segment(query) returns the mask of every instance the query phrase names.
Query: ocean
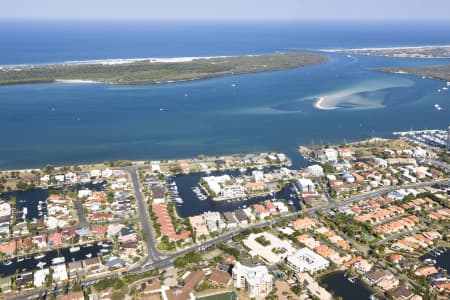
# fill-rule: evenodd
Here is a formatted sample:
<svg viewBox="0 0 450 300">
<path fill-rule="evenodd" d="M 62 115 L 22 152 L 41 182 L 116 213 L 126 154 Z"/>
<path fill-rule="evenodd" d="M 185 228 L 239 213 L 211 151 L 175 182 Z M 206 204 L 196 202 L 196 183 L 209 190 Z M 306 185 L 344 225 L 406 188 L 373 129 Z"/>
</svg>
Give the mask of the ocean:
<svg viewBox="0 0 450 300">
<path fill-rule="evenodd" d="M 119 159 L 142 160 L 191 157 L 201 154 L 216 155 L 240 152 L 267 151 L 281 151 L 287 153 L 298 166 L 306 163 L 297 156 L 296 146 L 300 144 L 349 142 L 373 136 L 390 137 L 393 131 L 432 128 L 444 129 L 450 124 L 449 92 L 437 92 L 444 82 L 401 74 L 385 74 L 373 69 L 383 66 L 407 66 L 449 64 L 449 59 L 408 59 L 330 54 L 331 61 L 321 65 L 280 71 L 224 77 L 189 82 L 136 86 L 56 83 L 0 86 L 0 169 L 40 167 L 47 164 L 60 165 L 88 163 Z M 337 48 L 383 47 L 450 44 L 450 32 L 446 23 L 344 23 L 340 22 L 280 23 L 176 23 L 124 22 L 0 21 L 0 65 L 39 64 L 98 59 L 259 54 L 301 49 L 312 51 Z M 319 109 L 314 105 L 321 96 L 327 98 L 329 110 Z M 444 110 L 436 111 L 433 104 L 440 104 Z"/>
</svg>

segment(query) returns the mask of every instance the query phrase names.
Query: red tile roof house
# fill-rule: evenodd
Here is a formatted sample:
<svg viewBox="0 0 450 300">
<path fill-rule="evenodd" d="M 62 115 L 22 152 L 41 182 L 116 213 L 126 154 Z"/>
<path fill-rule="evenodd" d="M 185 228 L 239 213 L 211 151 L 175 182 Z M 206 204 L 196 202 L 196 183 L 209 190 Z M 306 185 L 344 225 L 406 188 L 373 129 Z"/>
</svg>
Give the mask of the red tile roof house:
<svg viewBox="0 0 450 300">
<path fill-rule="evenodd" d="M 261 219 L 265 219 L 263 218 L 270 216 L 270 212 L 263 206 L 259 204 L 254 204 L 253 206 L 255 211 L 255 215 Z"/>
<path fill-rule="evenodd" d="M 276 208 L 271 201 L 267 200 L 264 203 L 265 206 L 271 215 L 277 215 L 278 213 L 277 209 Z"/>
<path fill-rule="evenodd" d="M 175 240 L 181 240 L 186 239 L 190 237 L 190 231 L 185 230 L 179 234 L 176 233 L 172 220 L 167 210 L 167 208 L 166 204 L 160 203 L 153 203 L 152 206 L 153 210 L 157 217 L 158 221 L 161 226 L 161 234 L 168 237 L 169 238 Z"/>
<path fill-rule="evenodd" d="M 52 247 L 57 247 L 63 244 L 63 242 L 62 235 L 60 233 L 56 232 L 54 233 L 49 235 L 48 237 L 48 241 L 47 241 L 49 246 Z"/>
<path fill-rule="evenodd" d="M 0 253 L 4 254 L 5 255 L 9 255 L 9 256 L 13 255 L 15 250 L 16 250 L 16 241 L 12 241 L 8 242 L 0 244 Z"/>
<path fill-rule="evenodd" d="M 107 229 L 107 226 L 103 225 L 92 225 L 92 227 L 91 231 L 96 235 L 101 236 L 99 237 L 104 237 L 106 233 Z"/>
</svg>

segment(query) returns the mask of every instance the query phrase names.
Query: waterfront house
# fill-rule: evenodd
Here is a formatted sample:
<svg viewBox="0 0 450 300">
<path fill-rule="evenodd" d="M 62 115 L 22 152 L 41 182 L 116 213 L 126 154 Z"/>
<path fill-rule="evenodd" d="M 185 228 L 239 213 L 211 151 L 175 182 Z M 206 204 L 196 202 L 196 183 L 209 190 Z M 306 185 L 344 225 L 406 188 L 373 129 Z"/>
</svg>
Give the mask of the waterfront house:
<svg viewBox="0 0 450 300">
<path fill-rule="evenodd" d="M 49 234 L 48 239 L 48 246 L 53 247 L 58 247 L 62 245 L 63 243 L 62 235 L 60 233 L 56 232 L 52 234 Z"/>
<path fill-rule="evenodd" d="M 263 206 L 259 204 L 255 204 L 253 205 L 255 213 L 255 214 L 260 220 L 264 220 L 265 218 L 270 216 L 270 212 Z"/>
<path fill-rule="evenodd" d="M 84 274 L 83 266 L 81 261 L 74 261 L 68 263 L 69 271 L 69 275 L 70 279 L 74 279 L 81 278 Z"/>
<path fill-rule="evenodd" d="M 11 241 L 9 242 L 5 242 L 1 244 L 0 245 L 0 253 L 3 253 L 1 254 L 9 256 L 13 255 L 16 249 L 16 241 Z"/>
<path fill-rule="evenodd" d="M 238 223 L 235 217 L 233 212 L 224 212 L 223 215 L 228 228 L 232 228 L 237 226 L 238 224 Z"/>
<path fill-rule="evenodd" d="M 49 274 L 49 269 L 47 268 L 44 269 L 36 270 L 33 275 L 34 285 L 35 287 L 39 288 L 43 286 L 45 284 L 46 278 Z"/>
<path fill-rule="evenodd" d="M 22 273 L 16 276 L 16 283 L 17 287 L 24 288 L 29 288 L 34 286 L 34 277 L 32 272 L 28 272 L 26 273 Z"/>
<path fill-rule="evenodd" d="M 369 284 L 373 285 L 378 283 L 379 282 L 389 274 L 387 272 L 383 270 L 376 269 L 366 273 L 365 278 Z"/>
<path fill-rule="evenodd" d="M 242 224 L 248 224 L 248 218 L 244 211 L 242 209 L 238 209 L 234 211 L 235 216 L 238 222 Z"/>
<path fill-rule="evenodd" d="M 38 247 L 39 249 L 46 248 L 47 246 L 47 235 L 45 234 L 41 234 L 43 235 L 38 235 L 33 237 L 32 239 L 32 243 Z"/>
</svg>

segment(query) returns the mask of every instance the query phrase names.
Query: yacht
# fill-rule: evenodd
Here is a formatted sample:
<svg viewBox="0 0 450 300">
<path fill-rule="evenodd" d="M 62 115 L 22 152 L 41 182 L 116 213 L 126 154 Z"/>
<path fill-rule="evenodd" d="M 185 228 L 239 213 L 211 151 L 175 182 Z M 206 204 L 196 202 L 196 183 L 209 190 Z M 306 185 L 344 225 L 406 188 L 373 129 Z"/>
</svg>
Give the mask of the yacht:
<svg viewBox="0 0 450 300">
<path fill-rule="evenodd" d="M 39 262 L 36 266 L 39 268 L 42 268 L 48 263 L 44 262 Z"/>
<path fill-rule="evenodd" d="M 233 82 L 232 87 L 236 87 L 236 84 L 234 83 Z"/>
<path fill-rule="evenodd" d="M 74 246 L 76 247 L 71 247 L 69 250 L 70 253 L 72 253 L 80 251 L 80 247 L 78 246 Z"/>
<path fill-rule="evenodd" d="M 109 249 L 101 249 L 100 252 L 103 253 L 108 253 L 109 251 Z"/>
<path fill-rule="evenodd" d="M 3 265 L 8 266 L 12 264 L 12 261 L 10 260 L 6 261 L 5 262 L 4 260 Z"/>
<path fill-rule="evenodd" d="M 439 111 L 443 108 L 438 104 L 436 104 L 434 105 L 435 109 L 437 109 Z"/>
<path fill-rule="evenodd" d="M 33 258 L 36 260 L 38 260 L 44 258 L 46 255 L 43 253 L 37 255 Z"/>
<path fill-rule="evenodd" d="M 19 257 L 21 258 L 17 258 L 17 262 L 21 262 L 24 261 L 24 257 Z"/>
<path fill-rule="evenodd" d="M 89 253 L 85 255 L 87 258 L 91 258 L 93 256 L 91 255 L 93 254 Z"/>
<path fill-rule="evenodd" d="M 52 264 L 54 265 L 62 263 L 66 262 L 65 261 L 65 257 L 56 257 L 52 259 Z"/>
</svg>

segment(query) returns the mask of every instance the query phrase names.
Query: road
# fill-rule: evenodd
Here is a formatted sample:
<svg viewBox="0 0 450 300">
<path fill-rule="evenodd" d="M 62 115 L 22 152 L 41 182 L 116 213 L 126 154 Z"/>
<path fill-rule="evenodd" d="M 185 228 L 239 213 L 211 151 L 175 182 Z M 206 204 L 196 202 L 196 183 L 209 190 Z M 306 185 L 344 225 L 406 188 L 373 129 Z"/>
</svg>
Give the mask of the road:
<svg viewBox="0 0 450 300">
<path fill-rule="evenodd" d="M 141 264 L 143 266 L 149 265 L 156 262 L 160 260 L 165 257 L 157 249 L 155 240 L 153 234 L 153 230 L 148 212 L 148 208 L 143 195 L 141 188 L 137 171 L 136 167 L 129 167 L 125 169 L 130 174 L 135 196 L 139 214 L 139 219 L 142 227 L 147 248 L 147 256 Z"/>
<path fill-rule="evenodd" d="M 142 225 L 146 241 L 146 245 L 148 250 L 147 257 L 138 265 L 126 272 L 136 274 L 143 273 L 156 268 L 161 269 L 171 266 L 173 262 L 176 258 L 192 251 L 200 251 L 217 244 L 225 242 L 245 231 L 251 229 L 261 228 L 275 224 L 297 216 L 303 213 L 313 213 L 325 211 L 344 206 L 357 202 L 367 200 L 374 197 L 380 196 L 394 190 L 412 188 L 421 188 L 438 184 L 446 184 L 450 183 L 450 179 L 445 179 L 434 181 L 399 186 L 395 186 L 374 191 L 355 196 L 343 201 L 335 202 L 320 206 L 290 213 L 273 220 L 266 221 L 248 226 L 225 234 L 221 236 L 190 247 L 169 255 L 164 256 L 157 250 L 144 197 L 141 191 L 136 167 L 125 168 L 131 176 L 132 181 L 139 212 L 139 219 Z M 103 279 L 117 277 L 118 273 L 113 273 L 98 277 L 94 279 L 83 280 L 81 283 L 83 287 L 89 286 Z M 15 297 L 14 300 L 31 299 L 36 298 L 39 294 L 37 291 L 29 294 Z"/>
</svg>

